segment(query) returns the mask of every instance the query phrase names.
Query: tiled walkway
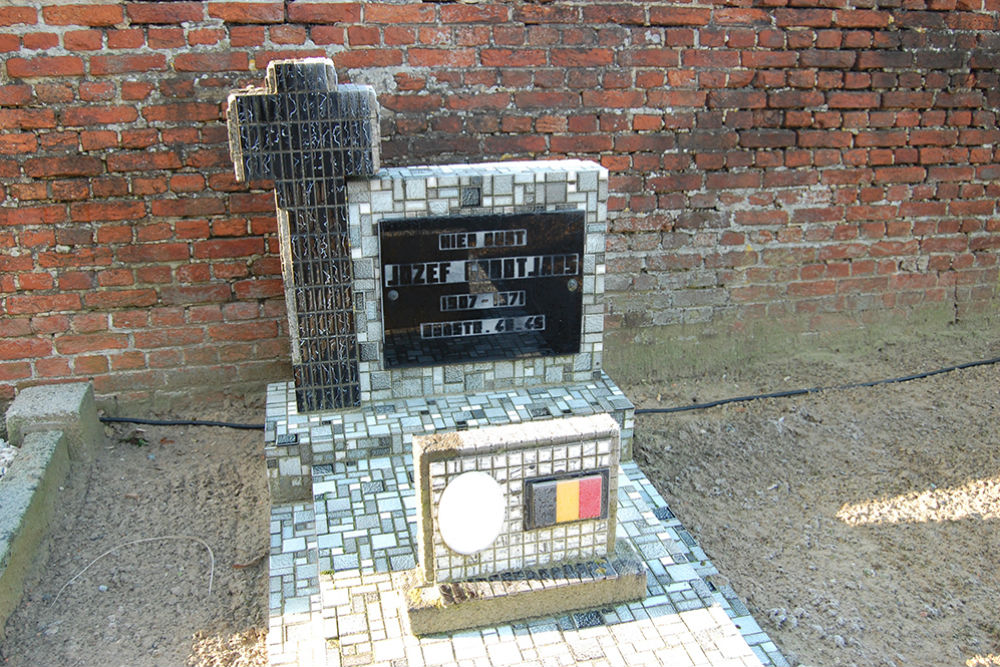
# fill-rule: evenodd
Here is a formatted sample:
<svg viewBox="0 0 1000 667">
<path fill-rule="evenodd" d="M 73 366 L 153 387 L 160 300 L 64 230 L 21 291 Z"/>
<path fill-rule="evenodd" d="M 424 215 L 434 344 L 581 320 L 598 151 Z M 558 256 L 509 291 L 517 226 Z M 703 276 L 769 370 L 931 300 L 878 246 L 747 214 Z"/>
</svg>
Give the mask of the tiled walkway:
<svg viewBox="0 0 1000 667">
<path fill-rule="evenodd" d="M 619 469 L 618 537 L 630 540 L 649 568 L 646 600 L 641 602 L 457 633 L 416 638 L 408 632 L 402 595 L 415 562 L 413 543 L 416 530 L 411 458 L 405 454 L 358 461 L 350 466 L 316 466 L 313 484 L 314 502 L 273 507 L 271 527 L 269 648 L 271 665 L 329 665 L 422 666 L 464 664 L 488 667 L 507 665 L 776 665 L 788 664 L 730 588 L 715 588 L 706 578 L 718 572 L 633 461 Z"/>
</svg>

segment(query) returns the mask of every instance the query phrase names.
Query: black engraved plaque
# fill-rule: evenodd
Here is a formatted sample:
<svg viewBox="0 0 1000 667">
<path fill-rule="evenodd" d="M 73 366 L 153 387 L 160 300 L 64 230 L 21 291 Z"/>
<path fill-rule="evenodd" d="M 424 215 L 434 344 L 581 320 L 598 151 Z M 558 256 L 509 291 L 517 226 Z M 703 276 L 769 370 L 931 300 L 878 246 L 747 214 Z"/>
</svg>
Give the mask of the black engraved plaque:
<svg viewBox="0 0 1000 667">
<path fill-rule="evenodd" d="M 497 360 L 578 353 L 580 347 L 583 285 L 584 211 L 561 211 L 384 220 L 379 224 L 385 365 L 390 368 Z"/>
</svg>

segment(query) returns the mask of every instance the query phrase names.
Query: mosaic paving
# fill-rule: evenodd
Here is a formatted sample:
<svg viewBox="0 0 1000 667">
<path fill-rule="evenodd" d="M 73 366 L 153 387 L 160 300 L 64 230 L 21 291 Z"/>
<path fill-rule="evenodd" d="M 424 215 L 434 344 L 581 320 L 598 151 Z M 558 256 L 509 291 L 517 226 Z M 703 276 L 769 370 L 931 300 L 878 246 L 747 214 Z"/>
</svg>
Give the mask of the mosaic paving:
<svg viewBox="0 0 1000 667">
<path fill-rule="evenodd" d="M 416 512 L 410 455 L 395 455 L 359 462 L 342 471 L 315 476 L 315 501 L 272 509 L 270 631 L 268 639 L 272 665 L 444 665 L 448 664 L 505 665 L 523 664 L 544 665 L 784 665 L 788 664 L 730 587 L 716 588 L 706 578 L 718 572 L 633 461 L 620 466 L 618 485 L 618 536 L 630 540 L 649 568 L 646 601 L 452 634 L 417 638 L 408 633 L 401 596 L 415 563 Z"/>
</svg>

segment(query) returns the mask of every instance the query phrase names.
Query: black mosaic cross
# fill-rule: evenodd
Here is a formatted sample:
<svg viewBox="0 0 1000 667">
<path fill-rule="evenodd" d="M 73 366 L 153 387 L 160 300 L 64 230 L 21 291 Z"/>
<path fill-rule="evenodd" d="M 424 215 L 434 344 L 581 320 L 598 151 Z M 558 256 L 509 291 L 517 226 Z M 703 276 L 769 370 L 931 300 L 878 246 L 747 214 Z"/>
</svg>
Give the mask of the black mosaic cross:
<svg viewBox="0 0 1000 667">
<path fill-rule="evenodd" d="M 271 62 L 267 68 L 266 89 L 253 88 L 232 93 L 229 99 L 229 142 L 237 180 L 274 179 L 282 265 L 290 327 L 297 406 L 300 412 L 359 406 L 358 340 L 355 329 L 350 238 L 348 226 L 346 177 L 375 175 L 379 162 L 378 105 L 371 86 L 338 85 L 333 63 L 326 58 Z"/>
</svg>

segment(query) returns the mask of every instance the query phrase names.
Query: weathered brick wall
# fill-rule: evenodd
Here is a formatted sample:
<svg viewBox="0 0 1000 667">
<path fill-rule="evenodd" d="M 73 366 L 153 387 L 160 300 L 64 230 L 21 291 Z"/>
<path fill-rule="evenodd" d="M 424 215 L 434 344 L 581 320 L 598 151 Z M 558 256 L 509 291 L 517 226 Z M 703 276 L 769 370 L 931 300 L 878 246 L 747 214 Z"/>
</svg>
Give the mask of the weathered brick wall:
<svg viewBox="0 0 1000 667">
<path fill-rule="evenodd" d="M 265 183 L 235 184 L 227 151 L 222 102 L 230 88 L 261 81 L 261 70 L 274 57 L 331 55 L 343 80 L 375 84 L 382 104 L 385 164 L 570 156 L 596 159 L 611 170 L 608 326 L 869 312 L 939 303 L 982 309 L 995 294 L 1000 226 L 997 214 L 1000 0 L 820 0 L 721 2 L 402 3 L 200 2 L 58 4 L 36 0 L 7 0 L 0 13 L 0 400 L 27 383 L 92 377 L 98 393 L 132 400 L 168 392 L 246 386 L 287 375 L 287 350 L 272 198 Z"/>
</svg>

